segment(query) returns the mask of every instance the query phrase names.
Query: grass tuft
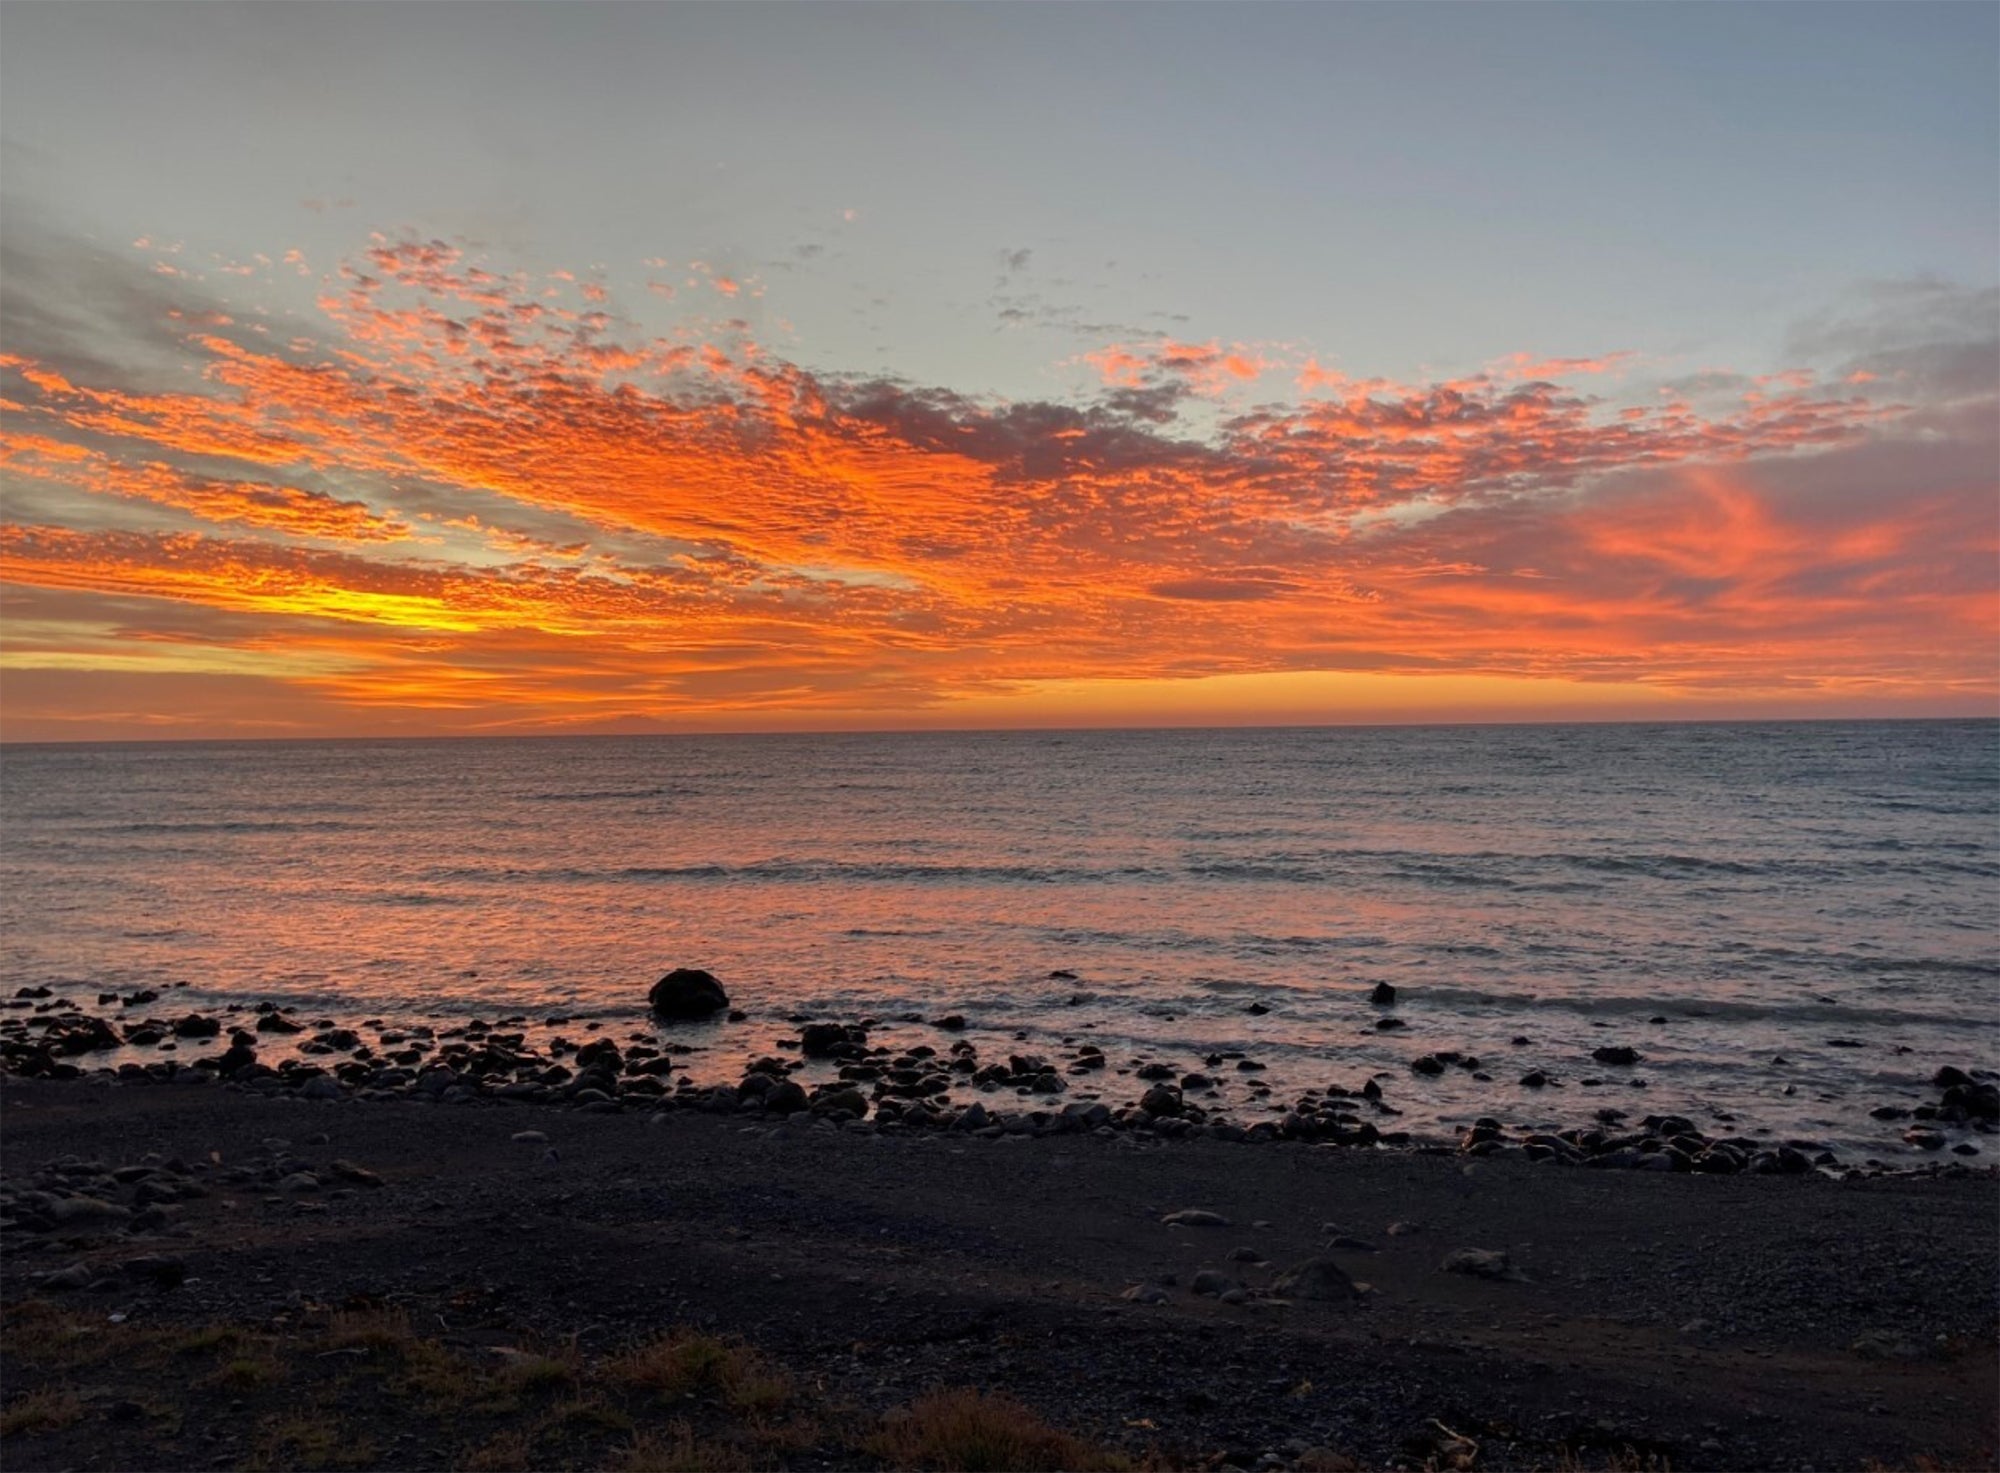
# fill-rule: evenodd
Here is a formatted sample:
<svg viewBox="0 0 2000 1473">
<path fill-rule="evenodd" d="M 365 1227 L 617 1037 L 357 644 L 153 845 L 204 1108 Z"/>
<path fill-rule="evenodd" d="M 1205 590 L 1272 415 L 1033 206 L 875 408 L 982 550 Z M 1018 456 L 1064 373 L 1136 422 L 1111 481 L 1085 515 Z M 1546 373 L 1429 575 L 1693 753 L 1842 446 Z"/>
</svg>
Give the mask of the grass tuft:
<svg viewBox="0 0 2000 1473">
<path fill-rule="evenodd" d="M 788 1403 L 794 1393 L 791 1381 L 748 1347 L 696 1331 L 682 1331 L 658 1337 L 606 1362 L 602 1372 L 610 1382 L 672 1401 L 707 1396 L 754 1417 L 772 1414 Z"/>
<path fill-rule="evenodd" d="M 744 1448 L 730 1443 L 698 1439 L 685 1422 L 674 1422 L 661 1433 L 641 1433 L 619 1454 L 614 1466 L 618 1473 L 748 1473 L 755 1465 Z"/>
<path fill-rule="evenodd" d="M 868 1448 L 898 1468 L 957 1473 L 1057 1473 L 1061 1470 L 1126 1470 L 1132 1465 L 1122 1454 L 1084 1441 L 1051 1427 L 1013 1398 L 966 1389 L 935 1392 L 887 1418 Z"/>
<path fill-rule="evenodd" d="M 0 1438 L 30 1433 L 59 1430 L 72 1424 L 83 1416 L 83 1406 L 76 1394 L 67 1387 L 40 1389 L 22 1396 L 0 1411 Z"/>
</svg>

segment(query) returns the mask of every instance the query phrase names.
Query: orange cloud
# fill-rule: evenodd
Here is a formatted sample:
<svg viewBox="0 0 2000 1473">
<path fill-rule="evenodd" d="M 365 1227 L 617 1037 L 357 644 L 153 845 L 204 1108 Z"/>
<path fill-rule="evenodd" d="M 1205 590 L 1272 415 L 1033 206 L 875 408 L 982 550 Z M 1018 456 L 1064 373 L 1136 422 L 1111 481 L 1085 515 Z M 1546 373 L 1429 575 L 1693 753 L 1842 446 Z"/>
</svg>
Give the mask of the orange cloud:
<svg viewBox="0 0 2000 1473">
<path fill-rule="evenodd" d="M 277 344 L 221 311 L 171 306 L 188 385 L 104 372 L 17 343 L 0 362 L 0 468 L 25 497 L 0 540 L 0 578 L 28 596 L 63 599 L 69 620 L 93 598 L 174 610 L 229 659 L 296 654 L 301 673 L 263 677 L 321 711 L 449 711 L 509 727 L 733 713 L 917 712 L 1079 682 L 1154 682 L 1336 671 L 1591 683 L 1663 690 L 1990 690 L 1995 616 L 1990 448 L 1810 375 L 1773 375 L 1727 410 L 1705 415 L 1676 394 L 1605 404 L 1554 380 L 1609 371 L 1623 360 L 1510 358 L 1495 372 L 1408 386 L 1304 364 L 1297 403 L 1264 405 L 1194 432 L 1179 421 L 1184 399 L 1260 379 L 1273 365 L 1259 349 L 1163 339 L 1088 353 L 1104 388 L 1078 403 L 973 401 L 941 388 L 812 372 L 760 346 L 739 322 L 666 339 L 543 299 L 543 274 L 493 270 L 447 242 L 379 238 L 321 296 L 322 328 Z"/>
</svg>

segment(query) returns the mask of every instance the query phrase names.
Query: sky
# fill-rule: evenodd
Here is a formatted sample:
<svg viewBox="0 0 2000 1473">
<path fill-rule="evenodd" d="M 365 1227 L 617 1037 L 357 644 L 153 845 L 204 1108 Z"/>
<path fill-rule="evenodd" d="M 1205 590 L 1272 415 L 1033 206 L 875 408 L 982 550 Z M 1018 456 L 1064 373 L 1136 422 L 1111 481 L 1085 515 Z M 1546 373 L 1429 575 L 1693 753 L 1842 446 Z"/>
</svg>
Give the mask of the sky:
<svg viewBox="0 0 2000 1473">
<path fill-rule="evenodd" d="M 1994 715 L 2000 649 L 2000 8 L 1980 5 L 538 4 L 9 3 L 0 10 L 0 740 L 1302 722 Z"/>
</svg>

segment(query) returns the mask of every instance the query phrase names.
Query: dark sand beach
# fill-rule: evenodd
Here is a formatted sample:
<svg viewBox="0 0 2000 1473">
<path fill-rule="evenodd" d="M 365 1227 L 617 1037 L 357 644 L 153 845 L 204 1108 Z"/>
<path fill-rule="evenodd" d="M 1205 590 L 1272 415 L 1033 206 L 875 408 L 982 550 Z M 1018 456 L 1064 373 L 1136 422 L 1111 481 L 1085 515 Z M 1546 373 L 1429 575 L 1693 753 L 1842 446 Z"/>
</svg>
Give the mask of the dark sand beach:
<svg viewBox="0 0 2000 1473">
<path fill-rule="evenodd" d="M 2000 1184 L 1985 1170 L 1863 1178 L 1562 1169 L 1521 1160 L 1283 1141 L 1260 1146 L 1109 1130 L 1003 1135 L 841 1128 L 810 1113 L 581 1109 L 537 1102 L 308 1099 L 218 1084 L 111 1081 L 5 1080 L 7 1467 L 920 1466 L 949 1462 L 952 1445 L 894 1440 L 937 1413 L 939 1388 L 1005 1392 L 1075 1443 L 1008 1444 L 1022 1461 L 1201 1467 L 1987 1468 L 1996 1448 L 1995 1240 Z M 664 1390 L 631 1374 L 631 1350 L 669 1332 L 718 1337 L 789 1389 L 770 1407 L 726 1377 Z M 420 1395 L 419 1353 L 470 1377 Z"/>
</svg>

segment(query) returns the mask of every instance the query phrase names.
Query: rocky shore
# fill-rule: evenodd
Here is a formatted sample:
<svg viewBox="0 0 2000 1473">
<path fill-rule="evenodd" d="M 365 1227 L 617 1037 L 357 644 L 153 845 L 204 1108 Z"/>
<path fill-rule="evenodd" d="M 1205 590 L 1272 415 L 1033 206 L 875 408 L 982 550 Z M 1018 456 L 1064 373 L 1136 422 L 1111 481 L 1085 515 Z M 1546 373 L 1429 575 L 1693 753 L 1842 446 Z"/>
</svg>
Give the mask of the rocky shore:
<svg viewBox="0 0 2000 1473">
<path fill-rule="evenodd" d="M 1603 1104 L 1561 1129 L 1483 1114 L 1455 1138 L 1422 1137 L 1400 1127 L 1396 1074 L 1385 1070 L 1276 1097 L 1259 1060 L 1235 1050 L 1192 1058 L 1110 1057 L 1097 1043 L 1065 1038 L 1059 1051 L 979 1050 L 961 1014 L 838 1021 L 790 1015 L 771 1052 L 750 1057 L 734 1080 L 704 1070 L 717 1028 L 746 1020 L 709 973 L 683 968 L 654 986 L 651 1013 L 618 1038 L 604 1031 L 607 1020 L 515 1015 L 445 1027 L 300 1018 L 268 1002 L 211 1013 L 172 1010 L 171 993 L 99 994 L 95 1012 L 40 988 L 21 988 L 0 1016 L 0 1070 L 19 1077 L 64 1080 L 94 1074 L 134 1085 L 208 1079 L 248 1093 L 316 1100 L 413 1098 L 452 1106 L 487 1101 L 566 1105 L 598 1113 L 694 1110 L 759 1118 L 803 1113 L 854 1133 L 946 1131 L 984 1137 L 1100 1133 L 1259 1144 L 1290 1140 L 1361 1149 L 1407 1148 L 1562 1165 L 1718 1174 L 1961 1172 L 1981 1165 L 1982 1142 L 2000 1130 L 2000 1073 L 1945 1065 L 1930 1077 L 1934 1098 L 1876 1105 L 1869 1118 L 1898 1131 L 1900 1151 L 1845 1160 L 1821 1140 L 1728 1130 L 1735 1118 L 1721 1110 L 1702 1123 L 1688 1116 Z M 1644 1088 L 1642 1051 L 1613 1043 L 1578 1061 L 1578 1092 Z M 1414 1081 L 1456 1071 L 1490 1082 L 1492 1066 L 1461 1051 L 1438 1049 L 1410 1061 Z M 1571 1082 L 1539 1067 L 1518 1078 L 1519 1091 L 1541 1097 Z M 1380 985 L 1366 999 L 1377 1009 L 1394 1010 L 1396 990 Z M 1378 1028 L 1401 1020 L 1383 1010 Z"/>
<path fill-rule="evenodd" d="M 938 1044 L 883 1052 L 862 1023 L 800 1027 L 797 1053 L 756 1062 L 734 1085 L 689 1082 L 687 1049 L 600 1037 L 531 1056 L 517 1026 L 496 1022 L 414 1039 L 295 1025 L 275 1010 L 162 1030 L 195 1055 L 90 1073 L 60 1040 L 96 1031 L 78 1010 L 51 1009 L 33 1032 L 41 1078 L 6 1077 L 0 1236 L 9 1468 L 977 1466 L 893 1437 L 937 1391 L 1005 1392 L 1072 1442 L 1047 1465 L 1279 1468 L 1985 1468 L 1994 1465 L 1999 1181 L 1948 1156 L 1921 1174 L 1817 1166 L 1803 1148 L 1709 1137 L 1664 1119 L 1521 1140 L 1495 1121 L 1458 1142 L 1392 1148 L 1386 1090 L 1327 1090 L 1247 1127 L 1217 1117 L 1188 1071 L 1139 1080 L 1127 1102 L 1063 1097 L 1108 1070 L 1080 1049 L 1064 1060 L 979 1059 L 937 1019 Z M 721 1392 L 662 1408 L 611 1376 L 665 1334 L 749 1347 L 815 1410 L 782 1438 L 764 1422 L 705 1452 L 686 1442 L 734 1404 Z M 357 1315 L 422 1329 L 396 1364 L 442 1356 L 480 1389 L 464 1409 L 397 1401 L 360 1375 L 392 1352 L 349 1344 Z M 1942 1080 L 1931 1127 L 1977 1140 L 1982 1080 Z M 190 1379 L 183 1349 L 249 1336 L 263 1351 Z M 501 1378 L 553 1357 L 570 1401 L 537 1401 Z M 320 1045 L 269 1066 L 257 1043 L 273 1037 Z M 45 1357 L 52 1329 L 100 1357 Z M 1563 1160 L 1640 1170 L 1551 1170 Z"/>
</svg>

